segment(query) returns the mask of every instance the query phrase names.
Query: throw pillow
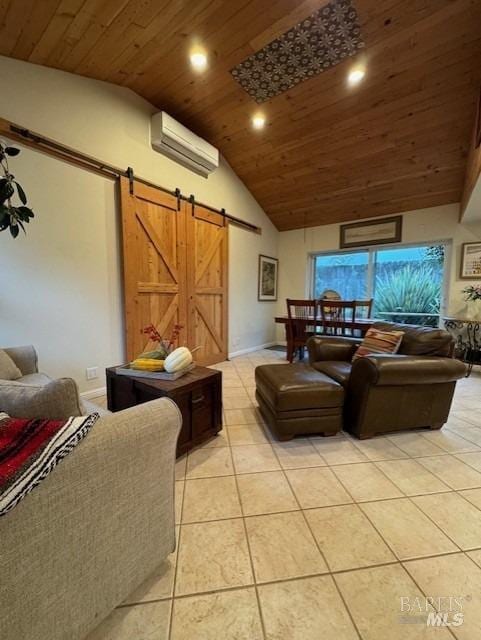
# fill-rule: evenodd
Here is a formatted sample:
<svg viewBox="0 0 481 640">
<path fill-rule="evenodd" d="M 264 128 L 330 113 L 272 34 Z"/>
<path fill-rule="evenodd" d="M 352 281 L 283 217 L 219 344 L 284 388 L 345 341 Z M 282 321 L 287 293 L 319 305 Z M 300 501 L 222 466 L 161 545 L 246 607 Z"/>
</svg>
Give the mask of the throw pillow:
<svg viewBox="0 0 481 640">
<path fill-rule="evenodd" d="M 0 380 L 15 380 L 21 377 L 22 373 L 10 356 L 2 349 L 0 349 Z"/>
<path fill-rule="evenodd" d="M 74 380 L 67 378 L 62 378 L 51 382 L 43 386 L 28 385 L 13 381 L 0 381 L 0 412 L 5 412 L 12 417 L 25 418 L 42 418 L 54 420 L 61 420 L 73 416 L 81 416 L 82 414 L 77 386 Z"/>
<path fill-rule="evenodd" d="M 400 331 L 381 331 L 371 327 L 367 332 L 361 344 L 356 351 L 352 359 L 353 363 L 358 358 L 372 354 L 393 354 L 397 353 L 404 335 L 404 332 Z"/>
</svg>

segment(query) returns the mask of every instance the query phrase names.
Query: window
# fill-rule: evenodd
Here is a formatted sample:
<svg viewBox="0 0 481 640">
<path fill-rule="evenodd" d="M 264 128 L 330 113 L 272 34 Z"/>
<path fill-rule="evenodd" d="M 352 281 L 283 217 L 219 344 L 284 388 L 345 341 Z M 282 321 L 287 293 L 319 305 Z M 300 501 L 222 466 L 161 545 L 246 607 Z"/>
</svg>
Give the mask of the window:
<svg viewBox="0 0 481 640">
<path fill-rule="evenodd" d="M 359 299 L 374 298 L 373 316 L 391 321 L 434 326 L 438 326 L 442 303 L 445 248 L 443 244 L 434 244 L 409 247 L 385 247 L 352 252 L 342 252 L 334 254 L 318 254 L 313 256 L 313 273 L 312 292 L 315 298 L 321 297 L 326 290 L 334 290 L 344 299 Z"/>
</svg>

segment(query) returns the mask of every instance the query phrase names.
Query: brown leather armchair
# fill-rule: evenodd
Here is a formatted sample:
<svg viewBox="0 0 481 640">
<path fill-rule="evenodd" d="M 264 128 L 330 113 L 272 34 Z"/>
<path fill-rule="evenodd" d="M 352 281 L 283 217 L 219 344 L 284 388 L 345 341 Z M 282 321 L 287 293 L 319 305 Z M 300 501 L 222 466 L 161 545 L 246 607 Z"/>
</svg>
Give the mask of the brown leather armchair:
<svg viewBox="0 0 481 640">
<path fill-rule="evenodd" d="M 352 357 L 362 339 L 322 336 L 309 338 L 307 345 L 310 366 L 327 375 L 344 386 L 346 392 L 344 408 L 344 429 L 363 439 L 381 433 L 423 427 L 439 430 L 447 420 L 455 388 L 456 381 L 466 374 L 466 366 L 453 358 L 453 342 L 449 333 L 440 329 L 378 322 L 373 326 L 380 330 L 399 330 L 405 333 L 398 353 L 393 355 L 375 354 L 360 358 L 351 363 Z"/>
</svg>

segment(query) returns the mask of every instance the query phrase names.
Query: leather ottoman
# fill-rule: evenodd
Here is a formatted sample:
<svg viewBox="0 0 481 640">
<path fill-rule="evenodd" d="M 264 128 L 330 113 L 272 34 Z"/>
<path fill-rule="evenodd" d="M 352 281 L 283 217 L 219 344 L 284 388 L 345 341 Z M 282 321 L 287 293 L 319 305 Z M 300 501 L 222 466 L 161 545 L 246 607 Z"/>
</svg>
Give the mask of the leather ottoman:
<svg viewBox="0 0 481 640">
<path fill-rule="evenodd" d="M 341 430 L 344 395 L 344 389 L 341 385 L 324 374 L 304 364 L 282 365 L 260 365 L 255 369 L 256 389 L 256 396 L 261 412 L 271 429 L 280 440 L 291 440 L 295 435 L 308 434 L 321 434 L 327 436 L 336 434 Z"/>
</svg>

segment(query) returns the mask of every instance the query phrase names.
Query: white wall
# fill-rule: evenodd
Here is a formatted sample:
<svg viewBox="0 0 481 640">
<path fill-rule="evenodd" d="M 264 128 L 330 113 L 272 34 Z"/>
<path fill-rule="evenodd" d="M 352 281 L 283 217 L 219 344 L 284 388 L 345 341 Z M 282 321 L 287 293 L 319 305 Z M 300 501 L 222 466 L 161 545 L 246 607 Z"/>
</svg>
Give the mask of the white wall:
<svg viewBox="0 0 481 640">
<path fill-rule="evenodd" d="M 124 360 L 117 212 L 113 182 L 25 148 L 11 163 L 12 169 L 25 189 L 37 216 L 31 224 L 26 237 L 20 236 L 14 241 L 7 232 L 0 234 L 0 346 L 34 343 L 38 350 L 42 369 L 54 376 L 67 375 L 75 378 L 83 391 L 103 385 L 103 369 Z M 7 90 L 0 92 L 0 116 L 119 167 L 132 166 L 138 175 L 170 189 L 179 187 L 184 194 L 195 194 L 197 199 L 262 227 L 261 236 L 230 226 L 229 272 L 230 278 L 229 323 L 229 351 L 236 351 L 270 342 L 274 339 L 274 303 L 258 303 L 257 298 L 257 275 L 258 253 L 277 256 L 278 233 L 254 198 L 223 159 L 219 170 L 205 180 L 151 150 L 149 141 L 151 113 L 157 109 L 127 89 L 0 56 L 0 82 Z M 85 381 L 85 368 L 98 365 L 102 378 L 91 382 Z"/>
<path fill-rule="evenodd" d="M 455 204 L 417 210 L 403 214 L 403 243 L 408 244 L 446 240 L 451 241 L 451 249 L 447 254 L 448 268 L 446 288 L 445 312 L 450 315 L 462 314 L 466 308 L 462 292 L 463 287 L 471 282 L 459 279 L 462 242 L 481 241 L 481 223 L 467 224 L 459 224 L 459 205 Z M 309 253 L 314 252 L 323 252 L 339 250 L 339 223 L 280 233 L 279 239 L 279 292 L 278 313 L 285 313 L 285 301 L 286 297 L 301 298 L 309 293 Z M 283 329 L 278 328 L 277 337 L 283 339 Z"/>
</svg>

